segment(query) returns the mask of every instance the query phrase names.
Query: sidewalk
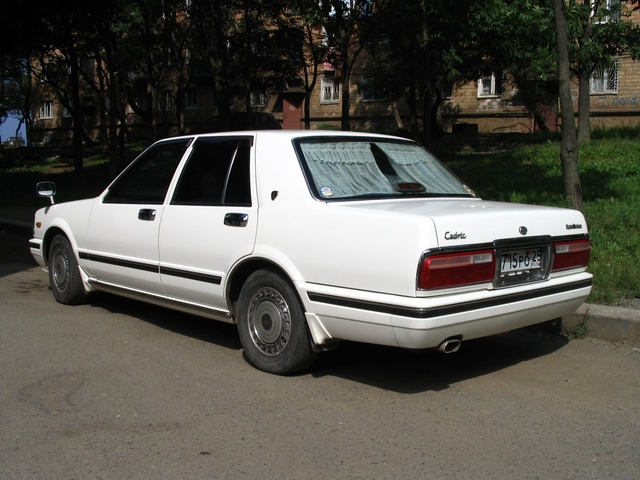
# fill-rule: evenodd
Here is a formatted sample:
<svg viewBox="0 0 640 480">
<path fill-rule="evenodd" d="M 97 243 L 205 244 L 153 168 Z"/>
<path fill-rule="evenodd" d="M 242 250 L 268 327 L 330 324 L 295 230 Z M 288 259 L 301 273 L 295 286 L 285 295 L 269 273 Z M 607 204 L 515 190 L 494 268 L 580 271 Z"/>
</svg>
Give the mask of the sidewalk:
<svg viewBox="0 0 640 480">
<path fill-rule="evenodd" d="M 617 343 L 627 343 L 640 344 L 640 309 L 613 307 L 585 303 L 573 314 L 562 318 L 562 327 L 563 333 L 573 336 L 585 336 Z M 0 225 L 8 225 L 19 228 L 32 229 L 33 216 L 37 207 L 0 207 Z"/>
</svg>

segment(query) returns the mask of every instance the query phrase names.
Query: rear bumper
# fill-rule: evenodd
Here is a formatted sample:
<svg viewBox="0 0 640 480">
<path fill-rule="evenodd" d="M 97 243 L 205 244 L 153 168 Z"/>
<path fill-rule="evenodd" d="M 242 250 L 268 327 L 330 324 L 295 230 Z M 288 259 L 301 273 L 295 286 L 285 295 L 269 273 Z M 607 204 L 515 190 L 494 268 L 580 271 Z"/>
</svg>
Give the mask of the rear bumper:
<svg viewBox="0 0 640 480">
<path fill-rule="evenodd" d="M 435 348 L 446 338 L 457 337 L 466 340 L 492 335 L 539 323 L 573 313 L 585 301 L 591 290 L 592 274 L 581 273 L 536 284 L 508 289 L 478 292 L 469 294 L 427 298 L 384 297 L 384 302 L 361 298 L 354 298 L 318 292 L 307 292 L 310 303 L 306 306 L 308 312 L 312 312 L 326 334 L 326 338 L 314 338 L 318 344 L 333 339 L 361 341 L 378 344 L 393 345 L 412 349 Z"/>
<path fill-rule="evenodd" d="M 413 349 L 437 347 L 444 339 L 456 336 L 466 340 L 492 335 L 536 324 L 571 314 L 583 303 L 591 291 L 591 280 L 568 285 L 564 289 L 545 288 L 538 296 L 514 295 L 508 303 L 479 302 L 475 304 L 458 306 L 447 314 L 423 319 L 413 319 L 393 315 L 392 321 L 399 346 Z"/>
</svg>

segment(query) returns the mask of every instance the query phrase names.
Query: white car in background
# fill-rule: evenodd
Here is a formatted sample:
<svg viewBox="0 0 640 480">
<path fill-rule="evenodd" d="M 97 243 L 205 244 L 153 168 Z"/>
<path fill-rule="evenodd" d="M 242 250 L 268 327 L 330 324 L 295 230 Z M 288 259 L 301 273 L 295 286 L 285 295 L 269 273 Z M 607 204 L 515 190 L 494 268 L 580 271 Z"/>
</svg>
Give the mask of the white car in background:
<svg viewBox="0 0 640 480">
<path fill-rule="evenodd" d="M 52 291 L 58 303 L 73 304 L 85 301 L 90 291 L 105 291 L 236 324 L 247 357 L 254 367 L 280 375 L 308 368 L 320 352 L 347 340 L 415 349 L 436 348 L 446 352 L 457 351 L 461 342 L 551 320 L 574 312 L 590 293 L 593 276 L 586 272 L 590 254 L 587 225 L 581 212 L 565 209 L 482 201 L 418 143 L 384 135 L 310 131 L 254 131 L 183 136 L 159 141 L 143 152 L 98 198 L 51 205 L 36 212 L 31 254 L 49 275 Z M 49 182 L 38 184 L 40 195 L 53 197 L 56 187 Z"/>
</svg>

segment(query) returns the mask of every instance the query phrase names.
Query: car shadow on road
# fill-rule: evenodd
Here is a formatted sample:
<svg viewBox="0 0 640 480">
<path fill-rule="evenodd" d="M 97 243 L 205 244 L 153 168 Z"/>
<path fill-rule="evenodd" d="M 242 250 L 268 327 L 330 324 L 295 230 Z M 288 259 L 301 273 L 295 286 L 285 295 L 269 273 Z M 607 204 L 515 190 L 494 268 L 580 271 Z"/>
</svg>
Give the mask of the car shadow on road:
<svg viewBox="0 0 640 480">
<path fill-rule="evenodd" d="M 446 390 L 454 384 L 470 379 L 483 376 L 528 361 L 554 353 L 567 345 L 569 341 L 566 337 L 531 328 L 526 328 L 499 335 L 463 342 L 459 351 L 451 354 L 444 354 L 434 350 L 413 351 L 396 348 L 347 342 L 338 349 L 322 355 L 310 373 L 316 377 L 335 376 L 383 389 L 406 394 Z"/>
<path fill-rule="evenodd" d="M 391 391 L 407 394 L 446 390 L 453 384 L 492 373 L 520 363 L 551 354 L 567 345 L 569 339 L 538 329 L 528 328 L 476 340 L 464 341 L 458 353 L 444 354 L 434 350 L 412 351 L 393 347 L 345 342 L 335 350 L 321 354 L 317 362 L 308 369 L 295 375 L 300 377 L 307 376 L 317 378 L 333 376 Z M 221 347 L 238 351 L 242 348 L 235 325 L 208 319 L 106 293 L 100 293 L 91 297 L 92 307 L 133 317 L 162 329 Z M 247 362 L 246 368 L 253 368 Z"/>
<path fill-rule="evenodd" d="M 9 225 L 0 225 L 0 278 L 37 267 L 37 264 L 30 253 L 29 246 L 29 240 L 32 236 L 28 229 Z"/>
<path fill-rule="evenodd" d="M 92 307 L 101 308 L 112 313 L 117 313 L 133 317 L 162 329 L 229 349 L 236 350 L 242 349 L 235 325 L 200 317 L 163 307 L 107 293 L 100 292 L 90 296 L 90 303 Z"/>
</svg>

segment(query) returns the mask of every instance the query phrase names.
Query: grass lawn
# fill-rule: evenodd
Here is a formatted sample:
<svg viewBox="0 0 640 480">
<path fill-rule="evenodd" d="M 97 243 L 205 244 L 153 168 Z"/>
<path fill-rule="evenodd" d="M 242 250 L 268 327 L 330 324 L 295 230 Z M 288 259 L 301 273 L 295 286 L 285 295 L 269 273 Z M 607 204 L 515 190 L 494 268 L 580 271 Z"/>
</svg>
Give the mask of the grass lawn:
<svg viewBox="0 0 640 480">
<path fill-rule="evenodd" d="M 640 299 L 640 128 L 602 132 L 595 131 L 591 142 L 580 149 L 580 164 L 585 213 L 589 227 L 593 249 L 589 271 L 594 274 L 594 289 L 587 302 L 602 304 L 627 306 Z M 433 151 L 483 199 L 555 206 L 565 206 L 560 157 L 559 136 L 543 137 L 536 135 L 492 135 L 468 139 L 447 138 Z M 36 181 L 53 180 L 58 186 L 57 202 L 96 195 L 109 184 L 106 155 L 97 148 L 88 150 L 85 162 L 86 181 L 80 188 L 76 188 L 69 149 L 44 149 L 36 160 L 19 159 L 7 152 L 0 151 L 0 206 L 42 206 L 48 203 L 34 194 Z M 129 149 L 132 158 L 143 149 L 144 145 L 136 144 Z"/>
</svg>

